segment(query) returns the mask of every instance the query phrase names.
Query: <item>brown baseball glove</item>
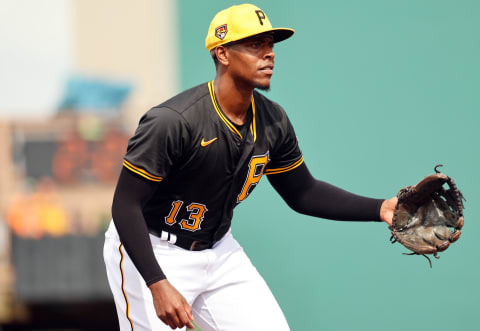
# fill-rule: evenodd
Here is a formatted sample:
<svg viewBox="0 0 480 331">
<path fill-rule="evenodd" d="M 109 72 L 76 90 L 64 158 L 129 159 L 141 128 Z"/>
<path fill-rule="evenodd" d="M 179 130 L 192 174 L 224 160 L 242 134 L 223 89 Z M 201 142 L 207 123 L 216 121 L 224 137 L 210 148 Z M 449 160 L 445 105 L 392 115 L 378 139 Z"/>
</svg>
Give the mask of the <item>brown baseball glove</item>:
<svg viewBox="0 0 480 331">
<path fill-rule="evenodd" d="M 442 165 L 438 165 L 434 168 L 435 173 L 424 178 L 416 186 L 408 186 L 400 190 L 397 195 L 398 199 L 390 229 L 392 232 L 391 243 L 398 242 L 413 252 L 405 255 L 422 255 L 426 257 L 432 267 L 431 261 L 425 254 L 431 254 L 438 259 L 437 253 L 446 250 L 450 244 L 459 239 L 464 222 L 463 213 L 463 195 L 457 188 L 453 180 L 436 169 Z M 443 187 L 446 182 L 448 188 Z"/>
</svg>

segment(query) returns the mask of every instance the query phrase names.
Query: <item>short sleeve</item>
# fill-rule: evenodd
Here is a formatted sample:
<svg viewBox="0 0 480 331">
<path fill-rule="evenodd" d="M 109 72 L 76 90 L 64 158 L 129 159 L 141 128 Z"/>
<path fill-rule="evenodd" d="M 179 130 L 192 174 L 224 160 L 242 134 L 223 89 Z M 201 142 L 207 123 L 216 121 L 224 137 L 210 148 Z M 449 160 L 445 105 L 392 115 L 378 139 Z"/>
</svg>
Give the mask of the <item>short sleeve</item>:
<svg viewBox="0 0 480 331">
<path fill-rule="evenodd" d="M 189 131 L 185 119 L 177 112 L 168 108 L 152 108 L 141 118 L 134 135 L 129 141 L 123 164 L 129 170 L 149 180 L 158 182 L 167 177 L 170 171 L 175 164 L 182 156 L 186 148 L 186 145 L 189 140 Z"/>
<path fill-rule="evenodd" d="M 286 113 L 281 108 L 282 114 L 282 119 L 280 122 L 280 127 L 277 133 L 279 137 L 276 141 L 271 155 L 271 159 L 263 173 L 266 175 L 276 174 L 289 171 L 294 169 L 303 163 L 303 158 L 294 129 Z"/>
</svg>

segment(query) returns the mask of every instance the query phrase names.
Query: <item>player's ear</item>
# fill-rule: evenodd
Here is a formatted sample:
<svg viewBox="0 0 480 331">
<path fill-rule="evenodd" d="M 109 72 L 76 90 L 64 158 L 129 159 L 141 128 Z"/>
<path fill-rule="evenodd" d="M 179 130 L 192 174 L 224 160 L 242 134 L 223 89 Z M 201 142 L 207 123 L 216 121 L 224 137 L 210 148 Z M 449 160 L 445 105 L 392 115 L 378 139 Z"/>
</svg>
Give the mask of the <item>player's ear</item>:
<svg viewBox="0 0 480 331">
<path fill-rule="evenodd" d="M 227 65 L 229 64 L 227 50 L 227 48 L 223 46 L 217 46 L 215 50 L 215 54 L 219 63 L 226 66 Z"/>
</svg>

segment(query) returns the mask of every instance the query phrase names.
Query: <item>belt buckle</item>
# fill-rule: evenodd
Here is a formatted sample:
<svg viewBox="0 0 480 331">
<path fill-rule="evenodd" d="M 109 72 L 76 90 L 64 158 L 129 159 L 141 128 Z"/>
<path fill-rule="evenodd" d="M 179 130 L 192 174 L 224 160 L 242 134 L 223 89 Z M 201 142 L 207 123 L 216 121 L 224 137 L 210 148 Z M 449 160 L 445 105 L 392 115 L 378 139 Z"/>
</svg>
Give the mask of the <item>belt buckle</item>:
<svg viewBox="0 0 480 331">
<path fill-rule="evenodd" d="M 207 248 L 208 248 L 208 243 L 203 241 L 198 240 L 194 240 L 196 241 L 193 241 L 190 247 L 190 251 L 198 251 L 203 250 Z"/>
</svg>

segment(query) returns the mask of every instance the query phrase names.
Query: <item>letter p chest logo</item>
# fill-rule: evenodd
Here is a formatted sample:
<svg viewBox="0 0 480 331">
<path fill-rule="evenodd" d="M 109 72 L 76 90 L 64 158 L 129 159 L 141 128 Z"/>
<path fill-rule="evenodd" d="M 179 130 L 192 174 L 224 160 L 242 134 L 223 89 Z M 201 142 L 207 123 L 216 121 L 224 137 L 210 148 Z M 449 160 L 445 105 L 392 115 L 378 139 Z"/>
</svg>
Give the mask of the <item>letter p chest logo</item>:
<svg viewBox="0 0 480 331">
<path fill-rule="evenodd" d="M 244 184 L 240 193 L 237 198 L 237 204 L 245 200 L 252 188 L 257 185 L 261 178 L 263 174 L 265 167 L 269 160 L 269 155 L 268 151 L 264 155 L 258 156 L 252 156 L 252 157 L 249 163 L 249 170 Z"/>
</svg>

